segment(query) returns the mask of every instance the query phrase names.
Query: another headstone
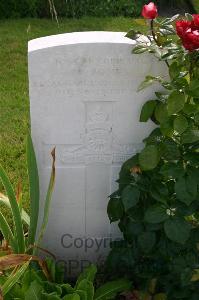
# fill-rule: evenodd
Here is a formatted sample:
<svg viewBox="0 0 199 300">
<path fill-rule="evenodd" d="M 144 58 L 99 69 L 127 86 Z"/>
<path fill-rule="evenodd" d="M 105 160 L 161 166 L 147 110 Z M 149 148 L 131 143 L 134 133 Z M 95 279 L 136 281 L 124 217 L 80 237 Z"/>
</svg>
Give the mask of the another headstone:
<svg viewBox="0 0 199 300">
<path fill-rule="evenodd" d="M 41 185 L 41 209 L 43 206 L 51 169 L 51 158 L 50 153 L 53 147 L 56 146 L 56 181 L 48 227 L 43 242 L 43 247 L 55 254 L 58 260 L 64 260 L 69 273 L 76 273 L 90 261 L 102 262 L 109 249 L 109 242 L 120 235 L 116 226 L 111 226 L 106 213 L 109 195 L 118 187 L 116 181 L 122 163 L 142 148 L 142 139 L 152 131 L 152 122 L 144 123 L 139 123 L 139 117 L 142 105 L 147 99 L 153 99 L 153 90 L 148 88 L 145 92 L 136 93 L 137 89 L 141 81 L 149 74 L 156 75 L 164 71 L 164 67 L 147 55 L 132 55 L 131 51 L 135 42 L 125 37 L 125 33 L 117 32 L 83 32 L 57 35 L 29 41 L 29 77 L 30 95 L 31 129 L 38 162 Z"/>
</svg>

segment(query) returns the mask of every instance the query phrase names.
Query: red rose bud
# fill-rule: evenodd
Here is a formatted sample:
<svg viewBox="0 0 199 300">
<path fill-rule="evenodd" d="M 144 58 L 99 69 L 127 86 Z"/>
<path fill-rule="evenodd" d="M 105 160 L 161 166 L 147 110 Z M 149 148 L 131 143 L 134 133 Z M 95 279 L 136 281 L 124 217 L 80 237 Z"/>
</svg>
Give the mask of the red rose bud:
<svg viewBox="0 0 199 300">
<path fill-rule="evenodd" d="M 153 2 L 151 2 L 147 5 L 144 5 L 142 11 L 142 16 L 147 19 L 154 19 L 158 16 L 158 12 L 157 7 Z"/>
</svg>

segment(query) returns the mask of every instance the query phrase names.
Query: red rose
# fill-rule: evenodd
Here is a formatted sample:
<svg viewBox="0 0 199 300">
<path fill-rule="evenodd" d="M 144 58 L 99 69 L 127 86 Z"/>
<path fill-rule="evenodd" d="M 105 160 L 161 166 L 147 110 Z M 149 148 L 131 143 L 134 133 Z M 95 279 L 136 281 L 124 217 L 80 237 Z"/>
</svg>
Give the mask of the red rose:
<svg viewBox="0 0 199 300">
<path fill-rule="evenodd" d="M 176 21 L 176 30 L 178 35 L 182 38 L 183 38 L 187 30 L 190 29 L 192 23 L 191 21 L 183 20 L 178 20 L 180 21 Z"/>
<path fill-rule="evenodd" d="M 158 11 L 156 5 L 152 2 L 151 1 L 148 5 L 144 5 L 142 11 L 142 16 L 147 19 L 155 19 L 158 15 Z"/>
<path fill-rule="evenodd" d="M 199 14 L 194 14 L 193 17 L 193 22 L 196 27 L 199 27 Z"/>
<path fill-rule="evenodd" d="M 192 50 L 197 49 L 199 48 L 199 31 L 197 30 L 193 30 L 195 31 L 190 31 L 190 32 L 188 31 L 184 38 L 185 42 L 190 43 L 194 49 Z"/>
<path fill-rule="evenodd" d="M 183 46 L 188 50 L 191 51 L 195 51 L 193 50 L 199 49 L 199 15 L 193 15 L 193 21 L 181 20 L 176 22 L 176 30 L 179 37 L 181 38 Z"/>
</svg>

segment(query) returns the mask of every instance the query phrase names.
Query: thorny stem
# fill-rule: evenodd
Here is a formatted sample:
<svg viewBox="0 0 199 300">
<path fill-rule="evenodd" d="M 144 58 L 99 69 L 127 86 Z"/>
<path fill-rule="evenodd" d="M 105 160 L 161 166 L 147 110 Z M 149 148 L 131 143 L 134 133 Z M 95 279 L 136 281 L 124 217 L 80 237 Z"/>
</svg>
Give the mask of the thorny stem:
<svg viewBox="0 0 199 300">
<path fill-rule="evenodd" d="M 161 46 L 158 41 L 155 34 L 154 25 L 154 19 L 152 19 L 150 23 L 151 27 L 151 32 L 154 40 L 158 47 L 160 47 Z M 167 60 L 165 60 L 165 62 L 168 68 L 169 68 L 169 64 Z"/>
</svg>

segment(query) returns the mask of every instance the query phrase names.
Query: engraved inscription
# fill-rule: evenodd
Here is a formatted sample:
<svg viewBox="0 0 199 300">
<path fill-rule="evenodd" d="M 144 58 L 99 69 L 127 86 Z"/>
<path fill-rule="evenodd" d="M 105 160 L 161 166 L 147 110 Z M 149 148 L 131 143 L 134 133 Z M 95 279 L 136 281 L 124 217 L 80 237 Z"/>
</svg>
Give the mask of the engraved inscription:
<svg viewBox="0 0 199 300">
<path fill-rule="evenodd" d="M 87 164 L 98 163 L 113 164 L 122 163 L 136 153 L 143 147 L 142 144 L 122 144 L 117 138 L 113 132 L 112 127 L 112 116 L 113 106 L 114 102 L 108 101 L 110 102 L 85 102 L 85 133 L 82 138 L 83 144 L 65 145 L 56 145 L 57 151 L 57 164 L 61 166 L 71 164 Z M 44 144 L 46 150 L 51 148 L 54 145 Z"/>
<path fill-rule="evenodd" d="M 98 56 L 94 57 L 90 56 L 79 56 L 75 58 L 74 57 L 57 55 L 56 58 L 51 67 L 58 73 L 62 72 L 64 76 L 52 77 L 37 78 L 31 83 L 33 88 L 39 92 L 47 92 L 50 88 L 54 95 L 58 97 L 64 96 L 73 97 L 81 95 L 85 95 L 85 97 L 94 95 L 100 97 L 106 95 L 109 97 L 118 95 L 118 98 L 128 96 L 129 94 L 129 88 L 133 93 L 133 82 L 137 81 L 137 86 L 142 79 L 145 73 L 145 63 L 146 57 L 142 57 L 142 61 L 139 62 L 140 58 L 136 58 L 136 62 L 133 57 L 128 58 L 122 57 L 104 57 Z M 139 66 L 139 73 L 136 75 L 136 79 L 132 77 L 131 60 Z M 113 75 L 112 76 L 107 81 L 103 75 L 108 73 Z M 63 70 L 63 66 L 67 66 L 67 70 Z M 70 75 L 75 73 L 75 79 Z"/>
</svg>

